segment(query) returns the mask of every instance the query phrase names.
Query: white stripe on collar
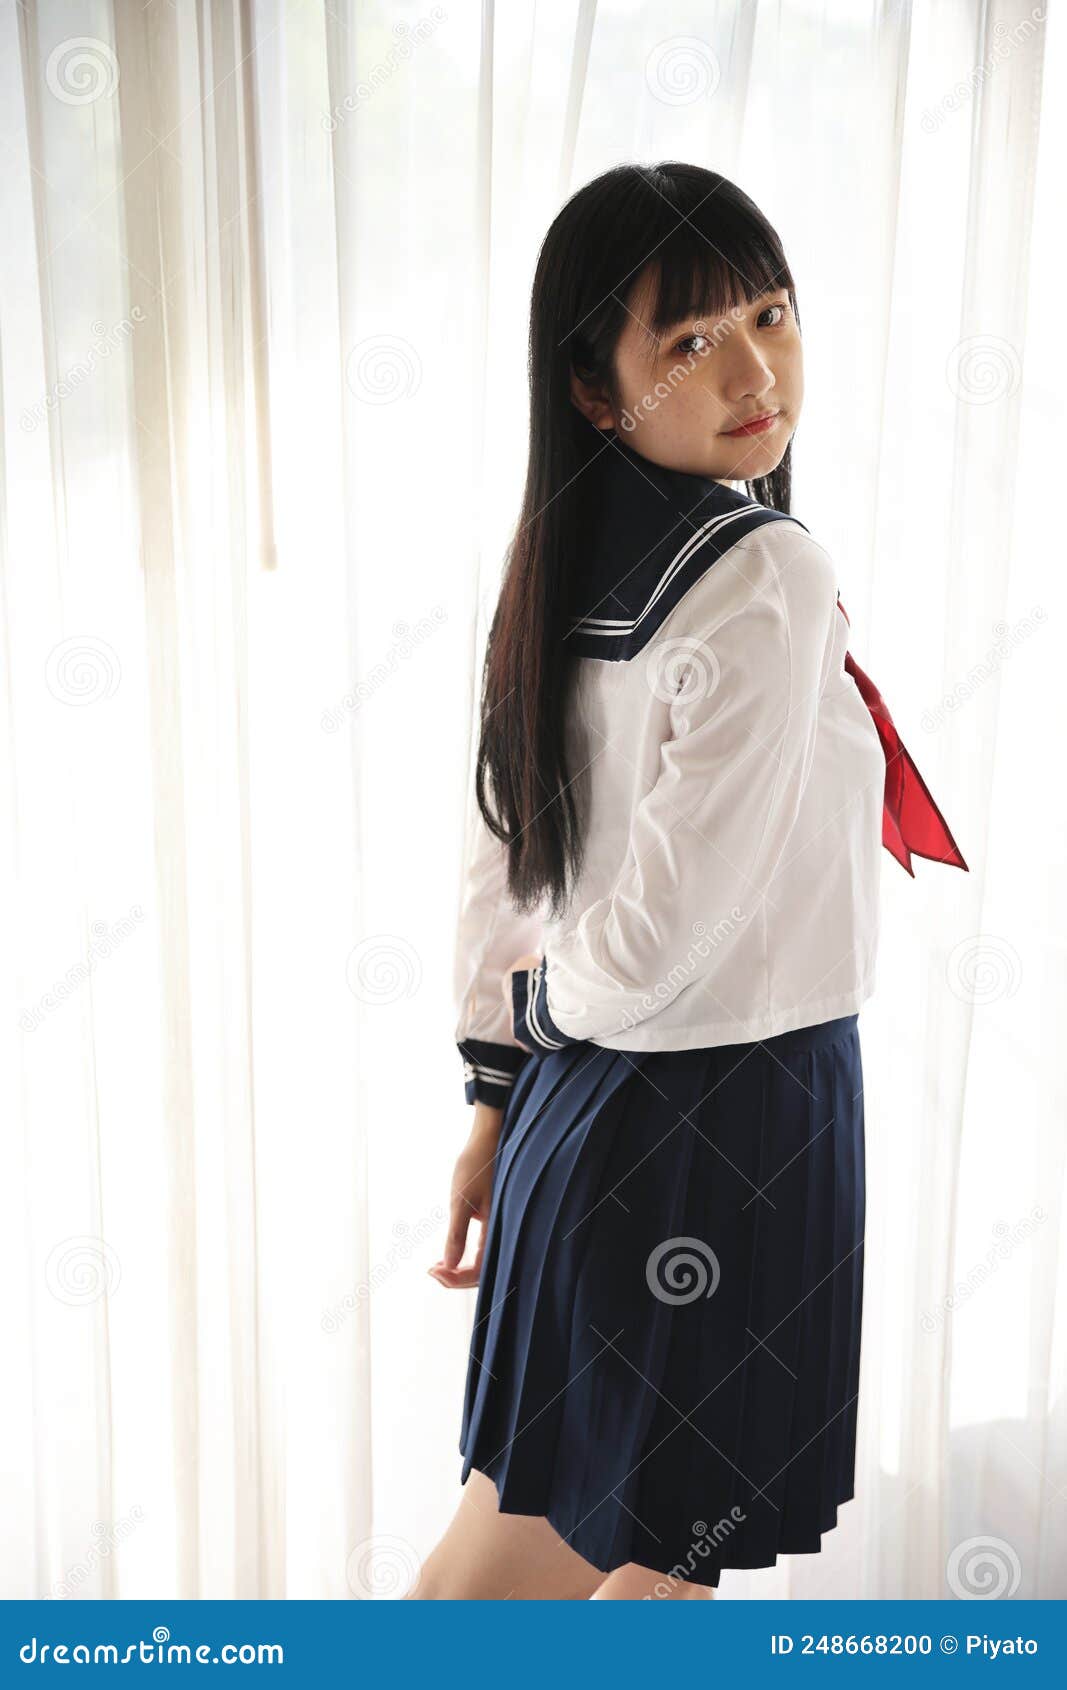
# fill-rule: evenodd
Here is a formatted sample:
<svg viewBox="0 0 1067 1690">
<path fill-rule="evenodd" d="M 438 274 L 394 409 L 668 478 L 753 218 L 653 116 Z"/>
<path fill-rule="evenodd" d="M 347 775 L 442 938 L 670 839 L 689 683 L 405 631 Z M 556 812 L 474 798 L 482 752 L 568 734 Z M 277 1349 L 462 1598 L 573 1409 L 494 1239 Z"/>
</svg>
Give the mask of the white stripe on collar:
<svg viewBox="0 0 1067 1690">
<path fill-rule="evenodd" d="M 644 608 L 637 616 L 627 619 L 616 619 L 588 616 L 573 620 L 571 633 L 581 631 L 591 635 L 612 636 L 633 632 L 653 609 L 676 575 L 692 555 L 709 537 L 735 522 L 750 515 L 752 510 L 760 507 L 752 505 L 711 519 L 691 536 L 671 561 Z"/>
</svg>

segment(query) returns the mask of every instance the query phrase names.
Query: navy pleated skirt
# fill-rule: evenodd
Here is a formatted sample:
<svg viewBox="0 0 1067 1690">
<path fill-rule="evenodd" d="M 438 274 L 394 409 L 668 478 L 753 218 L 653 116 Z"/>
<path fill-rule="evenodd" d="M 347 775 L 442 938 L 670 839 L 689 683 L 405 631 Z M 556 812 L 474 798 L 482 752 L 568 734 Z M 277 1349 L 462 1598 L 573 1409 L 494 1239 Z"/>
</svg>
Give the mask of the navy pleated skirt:
<svg viewBox="0 0 1067 1690">
<path fill-rule="evenodd" d="M 858 1017 L 854 1014 L 752 1043 L 667 1052 L 618 1052 L 584 1041 L 527 1062 L 515 1082 L 501 1126 L 460 1431 L 463 1483 L 473 1467 L 495 1481 L 501 1511 L 543 1516 L 582 1557 L 606 1573 L 628 1561 L 714 1587 L 722 1569 L 770 1566 L 781 1553 L 815 1552 L 853 1491 L 860 1347 L 865 1193 L 863 1092 Z"/>
</svg>

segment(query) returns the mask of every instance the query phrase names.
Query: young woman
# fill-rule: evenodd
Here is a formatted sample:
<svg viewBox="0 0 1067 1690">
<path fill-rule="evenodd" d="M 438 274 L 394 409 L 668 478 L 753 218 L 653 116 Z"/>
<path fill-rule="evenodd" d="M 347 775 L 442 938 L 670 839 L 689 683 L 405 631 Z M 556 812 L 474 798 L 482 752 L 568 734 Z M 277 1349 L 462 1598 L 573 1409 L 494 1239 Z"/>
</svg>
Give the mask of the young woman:
<svg viewBox="0 0 1067 1690">
<path fill-rule="evenodd" d="M 858 1010 L 874 988 L 881 846 L 911 870 L 911 851 L 966 868 L 876 689 L 851 658 L 835 563 L 790 511 L 790 445 L 802 404 L 802 350 L 794 282 L 775 232 L 749 198 L 723 177 L 687 164 L 617 167 L 580 190 L 557 215 L 541 250 L 532 296 L 530 452 L 525 497 L 485 655 L 474 843 L 464 888 L 456 955 L 457 1029 L 474 1129 L 456 1167 L 446 1253 L 431 1271 L 444 1287 L 479 1286 L 460 1438 L 464 1499 L 412 1594 L 424 1598 L 710 1597 L 723 1568 L 772 1566 L 780 1553 L 815 1553 L 853 1492 L 863 1273 L 864 1117 Z M 483 1223 L 474 1265 L 460 1265 L 472 1217 Z"/>
</svg>

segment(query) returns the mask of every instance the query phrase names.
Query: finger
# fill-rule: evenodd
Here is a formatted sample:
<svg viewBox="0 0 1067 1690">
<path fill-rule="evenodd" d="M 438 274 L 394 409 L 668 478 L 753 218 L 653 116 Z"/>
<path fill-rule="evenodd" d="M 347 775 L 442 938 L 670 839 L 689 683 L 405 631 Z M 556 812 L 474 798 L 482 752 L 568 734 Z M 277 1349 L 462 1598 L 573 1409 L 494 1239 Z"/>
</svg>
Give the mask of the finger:
<svg viewBox="0 0 1067 1690">
<path fill-rule="evenodd" d="M 466 1244 L 469 1221 L 471 1217 L 471 1206 L 462 1193 L 453 1193 L 451 1201 L 450 1222 L 442 1258 L 443 1266 L 454 1269 L 462 1258 Z"/>
<path fill-rule="evenodd" d="M 429 1273 L 435 1280 L 446 1288 L 453 1289 L 475 1287 L 478 1283 L 478 1272 L 475 1264 L 465 1268 L 448 1269 L 441 1267 L 430 1268 Z"/>
</svg>

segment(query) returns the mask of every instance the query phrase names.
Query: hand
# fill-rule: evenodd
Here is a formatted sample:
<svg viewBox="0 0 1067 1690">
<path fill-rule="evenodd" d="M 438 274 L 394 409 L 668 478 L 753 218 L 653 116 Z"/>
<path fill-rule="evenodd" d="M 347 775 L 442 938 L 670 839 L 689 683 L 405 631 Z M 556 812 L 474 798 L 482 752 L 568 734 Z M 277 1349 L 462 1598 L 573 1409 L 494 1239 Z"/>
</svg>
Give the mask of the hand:
<svg viewBox="0 0 1067 1690">
<path fill-rule="evenodd" d="M 479 1102 L 474 1105 L 475 1120 L 470 1139 L 456 1162 L 452 1183 L 449 1226 L 442 1258 L 426 1271 L 446 1288 L 468 1288 L 478 1285 L 484 1252 L 494 1173 L 494 1161 L 504 1110 Z M 480 1221 L 480 1237 L 474 1262 L 468 1267 L 459 1267 L 466 1244 L 469 1225 L 472 1219 Z"/>
</svg>

